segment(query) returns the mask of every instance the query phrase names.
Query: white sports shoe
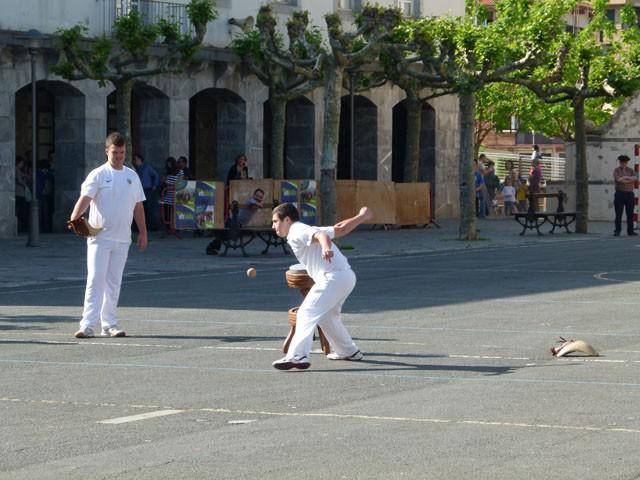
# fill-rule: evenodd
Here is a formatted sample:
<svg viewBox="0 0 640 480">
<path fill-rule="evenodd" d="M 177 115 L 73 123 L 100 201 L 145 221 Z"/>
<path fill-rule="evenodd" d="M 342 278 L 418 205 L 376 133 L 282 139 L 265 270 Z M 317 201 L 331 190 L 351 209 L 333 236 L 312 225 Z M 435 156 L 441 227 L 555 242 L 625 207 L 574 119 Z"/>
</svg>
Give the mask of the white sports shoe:
<svg viewBox="0 0 640 480">
<path fill-rule="evenodd" d="M 341 360 L 354 361 L 358 361 L 363 360 L 364 356 L 360 350 L 357 350 L 355 353 L 349 356 L 341 356 L 334 352 L 327 354 L 327 358 L 331 360 Z"/>
<path fill-rule="evenodd" d="M 272 365 L 275 368 L 281 370 L 289 370 L 294 368 L 299 369 L 308 369 L 310 365 L 309 359 L 305 356 L 300 358 L 289 358 L 285 357 L 273 362 Z"/>
<path fill-rule="evenodd" d="M 120 329 L 116 326 L 113 326 L 106 329 L 102 329 L 102 331 L 101 336 L 106 337 L 124 337 L 126 336 L 126 332 L 124 330 Z"/>
<path fill-rule="evenodd" d="M 79 330 L 74 334 L 75 338 L 93 338 L 94 334 L 93 330 L 89 327 L 84 327 L 86 328 L 82 328 Z"/>
</svg>

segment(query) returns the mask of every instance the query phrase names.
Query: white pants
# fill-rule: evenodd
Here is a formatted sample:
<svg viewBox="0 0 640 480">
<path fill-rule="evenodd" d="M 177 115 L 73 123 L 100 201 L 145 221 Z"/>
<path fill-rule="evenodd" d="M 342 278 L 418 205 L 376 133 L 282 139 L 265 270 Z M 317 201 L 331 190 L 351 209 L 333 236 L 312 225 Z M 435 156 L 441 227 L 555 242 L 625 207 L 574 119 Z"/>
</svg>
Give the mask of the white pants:
<svg viewBox="0 0 640 480">
<path fill-rule="evenodd" d="M 354 354 L 358 349 L 342 322 L 340 316 L 342 305 L 355 286 L 357 278 L 351 269 L 342 271 L 324 274 L 324 280 L 317 281 L 307 295 L 297 312 L 296 329 L 288 350 L 287 358 L 300 357 L 308 357 L 312 346 L 314 330 L 316 326 L 320 326 L 328 340 L 332 350 L 340 356 L 349 356 Z"/>
<path fill-rule="evenodd" d="M 130 243 L 119 242 L 97 238 L 87 239 L 87 282 L 85 294 L 83 317 L 79 325 L 81 329 L 94 327 L 100 318 L 102 329 L 117 325 L 116 312 L 120 291 L 122 276 L 128 254 Z"/>
</svg>

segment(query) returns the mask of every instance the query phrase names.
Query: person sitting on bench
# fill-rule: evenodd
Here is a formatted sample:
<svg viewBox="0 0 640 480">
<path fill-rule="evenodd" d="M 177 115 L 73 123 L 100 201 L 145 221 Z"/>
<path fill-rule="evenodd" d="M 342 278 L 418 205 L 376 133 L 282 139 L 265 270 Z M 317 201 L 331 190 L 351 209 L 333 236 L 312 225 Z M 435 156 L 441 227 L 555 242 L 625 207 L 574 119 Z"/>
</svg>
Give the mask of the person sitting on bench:
<svg viewBox="0 0 640 480">
<path fill-rule="evenodd" d="M 232 213 L 225 223 L 225 228 L 229 229 L 233 228 L 237 229 L 247 225 L 255 214 L 258 208 L 264 208 L 264 199 L 265 193 L 263 189 L 257 188 L 253 193 L 252 197 L 247 200 L 245 205 L 236 211 L 232 211 Z M 214 231 L 214 239 L 207 247 L 207 254 L 212 255 L 217 255 L 224 241 L 228 239 L 229 235 L 229 231 Z M 237 207 L 237 202 L 235 202 Z"/>
<path fill-rule="evenodd" d="M 262 189 L 258 188 L 253 192 L 252 197 L 247 200 L 245 204 L 240 209 L 237 220 L 240 227 L 246 226 L 251 220 L 255 214 L 258 208 L 264 208 L 264 199 L 265 193 Z"/>
</svg>

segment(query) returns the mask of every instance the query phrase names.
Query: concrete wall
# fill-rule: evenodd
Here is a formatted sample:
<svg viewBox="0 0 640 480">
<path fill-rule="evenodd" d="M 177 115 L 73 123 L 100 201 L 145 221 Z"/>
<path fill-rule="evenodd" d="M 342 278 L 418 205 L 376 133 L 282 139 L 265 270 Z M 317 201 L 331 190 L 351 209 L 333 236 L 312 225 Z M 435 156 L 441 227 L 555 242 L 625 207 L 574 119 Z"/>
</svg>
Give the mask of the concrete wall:
<svg viewBox="0 0 640 480">
<path fill-rule="evenodd" d="M 615 190 L 613 178 L 613 170 L 618 166 L 617 157 L 624 154 L 631 158 L 630 167 L 632 168 L 636 160 L 634 156 L 634 146 L 640 143 L 640 126 L 637 119 L 640 114 L 640 92 L 631 97 L 621 106 L 608 124 L 588 136 L 587 153 L 589 177 L 589 216 L 590 220 L 611 221 L 614 217 L 613 199 Z M 567 147 L 566 158 L 567 181 L 564 186 L 569 194 L 569 207 L 573 209 L 575 204 L 575 145 L 570 143 Z"/>
</svg>

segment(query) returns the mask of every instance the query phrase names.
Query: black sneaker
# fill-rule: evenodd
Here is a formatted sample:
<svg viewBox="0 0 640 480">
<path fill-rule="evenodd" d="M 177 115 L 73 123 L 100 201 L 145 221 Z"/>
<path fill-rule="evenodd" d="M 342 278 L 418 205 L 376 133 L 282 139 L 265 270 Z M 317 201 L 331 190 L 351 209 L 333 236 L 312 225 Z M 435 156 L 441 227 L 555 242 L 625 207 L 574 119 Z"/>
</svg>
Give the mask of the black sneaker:
<svg viewBox="0 0 640 480">
<path fill-rule="evenodd" d="M 309 369 L 310 363 L 307 357 L 295 358 L 289 358 L 285 357 L 272 363 L 273 367 L 280 370 L 289 370 L 294 368 L 301 369 Z"/>
<path fill-rule="evenodd" d="M 631 232 L 630 233 L 629 231 L 628 236 L 638 236 L 638 233 L 633 231 Z"/>
<path fill-rule="evenodd" d="M 615 230 L 613 235 L 617 237 L 620 236 L 620 232 L 616 231 Z"/>
</svg>

